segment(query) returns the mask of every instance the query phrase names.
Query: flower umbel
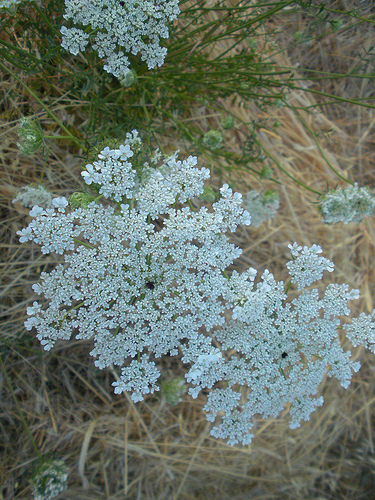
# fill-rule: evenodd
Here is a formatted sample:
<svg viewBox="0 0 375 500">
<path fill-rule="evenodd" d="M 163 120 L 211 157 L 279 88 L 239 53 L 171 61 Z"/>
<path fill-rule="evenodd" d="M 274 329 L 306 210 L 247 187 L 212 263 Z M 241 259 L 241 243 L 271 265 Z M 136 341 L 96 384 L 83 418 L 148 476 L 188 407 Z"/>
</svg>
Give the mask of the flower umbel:
<svg viewBox="0 0 375 500">
<path fill-rule="evenodd" d="M 250 224 L 250 216 L 241 206 L 241 196 L 225 185 L 220 189 L 221 197 L 210 212 L 203 206 L 198 212 L 181 204 L 203 193 L 203 181 L 209 177 L 209 170 L 196 168 L 197 159 L 192 156 L 181 162 L 175 154 L 160 160 L 154 155 L 153 165 L 145 164 L 147 175 L 139 167 L 133 168 L 134 153 L 132 149 L 136 135 L 133 131 L 117 149 L 104 148 L 93 163 L 86 166 L 84 178 L 89 186 L 92 178 L 102 196 L 107 199 L 106 206 L 93 202 L 71 210 L 65 198 L 55 198 L 51 210 L 36 206 L 29 214 L 35 218 L 27 228 L 18 232 L 21 241 L 34 241 L 41 245 L 43 253 L 56 252 L 64 255 L 65 265 L 59 265 L 50 273 L 41 273 L 41 282 L 33 286 L 36 293 L 43 295 L 49 302 L 47 309 L 41 309 L 37 301 L 28 311 L 29 317 L 25 324 L 27 330 L 36 329 L 38 338 L 46 350 L 50 349 L 57 339 L 69 339 L 74 332 L 77 339 L 93 339 L 94 347 L 90 354 L 98 359 L 94 363 L 101 369 L 113 364 L 123 366 L 120 381 L 114 383 L 117 392 L 131 391 L 134 402 L 143 399 L 143 395 L 159 389 L 155 384 L 160 373 L 149 357 L 159 358 L 166 354 L 176 355 L 183 341 L 199 338 L 224 321 L 224 305 L 219 301 L 227 281 L 222 272 L 242 252 L 223 236 L 227 230 L 234 231 L 238 224 Z"/>
<path fill-rule="evenodd" d="M 229 445 L 251 443 L 253 420 L 256 416 L 276 417 L 289 403 L 292 429 L 298 427 L 324 400 L 317 392 L 324 376 L 337 378 L 345 389 L 360 365 L 350 359 L 351 352 L 342 349 L 337 331 L 343 316 L 349 316 L 348 302 L 359 297 L 359 290 L 350 290 L 347 284 L 329 284 L 322 294 L 317 288 L 307 289 L 327 272 L 334 271 L 333 263 L 320 255 L 323 250 L 315 244 L 310 247 L 290 244 L 292 260 L 286 264 L 292 283 L 300 294 L 288 302 L 287 287 L 266 269 L 256 283 L 257 271 L 251 268 L 241 274 L 234 270 L 229 277 L 226 270 L 241 253 L 241 249 L 230 243 L 225 232 L 234 232 L 239 224 L 250 225 L 250 215 L 242 206 L 242 195 L 224 184 L 213 198 L 212 210 L 205 206 L 195 209 L 191 199 L 202 197 L 209 170 L 197 167 L 197 159 L 191 156 L 181 162 L 177 152 L 167 157 L 157 150 L 143 164 L 142 143 L 136 131 L 131 131 L 122 144 L 102 147 L 82 172 L 88 192 L 71 197 L 73 207 L 65 197 L 53 198 L 51 209 L 35 205 L 30 212 L 33 220 L 28 227 L 18 232 L 21 242 L 33 241 L 41 245 L 43 253 L 55 252 L 64 256 L 64 262 L 48 273 L 43 272 L 33 290 L 48 301 L 47 307 L 35 300 L 27 309 L 26 330 L 35 329 L 39 340 L 47 352 L 59 340 L 92 339 L 96 367 L 101 369 L 114 365 L 121 366 L 121 374 L 113 384 L 116 395 L 128 390 L 136 403 L 159 389 L 157 383 L 160 373 L 157 363 L 162 356 L 182 354 L 182 361 L 190 365 L 185 377 L 190 386 L 189 393 L 195 399 L 202 390 L 210 390 L 205 408 L 208 420 L 215 423 L 211 432 L 213 436 L 225 439 Z M 345 328 L 354 346 L 361 344 L 375 352 L 374 311 L 372 317 L 362 315 Z"/>
<path fill-rule="evenodd" d="M 18 130 L 18 134 L 22 142 L 17 144 L 20 150 L 25 154 L 32 154 L 38 151 L 40 148 L 45 146 L 43 131 L 40 124 L 39 120 L 37 118 L 33 119 L 26 117 L 21 117 L 20 124 Z"/>
<path fill-rule="evenodd" d="M 222 147 L 223 143 L 223 137 L 220 131 L 216 130 L 210 130 L 204 135 L 203 140 L 203 144 L 208 148 L 212 150 L 220 149 Z"/>
<path fill-rule="evenodd" d="M 301 420 L 309 420 L 311 412 L 323 404 L 323 397 L 316 395 L 325 374 L 340 380 L 342 387 L 348 388 L 353 372 L 359 371 L 360 364 L 350 360 L 350 352 L 341 348 L 337 332 L 340 321 L 339 316 L 349 314 L 348 302 L 359 297 L 359 290 L 349 290 L 348 285 L 329 284 L 321 298 L 318 289 L 301 290 L 321 277 L 323 269 L 332 270 L 331 265 L 321 260 L 319 272 L 310 271 L 315 265 L 319 266 L 318 247 L 305 248 L 301 254 L 302 247 L 295 244 L 289 246 L 297 258 L 287 264 L 293 282 L 298 283 L 301 294 L 290 302 L 286 302 L 285 286 L 283 282 L 277 282 L 269 271 L 265 271 L 260 282 L 255 285 L 256 270 L 252 269 L 241 275 L 234 271 L 229 282 L 228 294 L 225 298 L 233 308 L 232 319 L 213 335 L 225 351 L 236 352 L 221 366 L 213 366 L 200 382 L 202 388 L 211 387 L 212 377 L 226 382 L 226 388 L 215 388 L 209 395 L 205 409 L 208 413 L 208 420 L 214 422 L 220 411 L 225 413 L 211 432 L 213 436 L 225 439 L 230 446 L 237 443 L 248 444 L 252 438 L 250 431 L 254 424 L 253 418 L 258 414 L 264 418 L 277 417 L 286 404 L 290 403 L 291 428 L 299 427 Z M 367 323 L 368 339 L 374 340 L 373 330 Z M 239 386 L 243 388 L 244 403 L 240 404 Z M 354 335 L 360 343 L 360 336 Z M 355 331 L 361 325 L 355 325 Z"/>
<path fill-rule="evenodd" d="M 358 224 L 362 221 L 364 217 L 372 216 L 375 205 L 375 197 L 368 187 L 363 187 L 359 188 L 357 182 L 353 185 L 346 188 L 340 188 L 329 191 L 321 198 L 319 208 L 323 217 L 323 221 L 327 224 L 334 224 L 340 222 L 347 224 L 354 221 Z"/>
<path fill-rule="evenodd" d="M 17 195 L 12 201 L 13 204 L 19 202 L 23 207 L 27 207 L 31 208 L 35 205 L 39 205 L 45 208 L 52 208 L 52 203 L 53 195 L 45 188 L 41 185 L 32 185 L 28 186 L 25 186 L 21 188 Z"/>
<path fill-rule="evenodd" d="M 261 194 L 254 190 L 251 190 L 245 195 L 244 200 L 244 206 L 250 213 L 252 217 L 252 226 L 258 227 L 265 221 L 273 218 L 279 208 L 279 197 L 276 191 L 272 190 L 268 190 Z"/>
<path fill-rule="evenodd" d="M 100 57 L 106 57 L 105 71 L 117 77 L 125 76 L 129 72 L 130 61 L 121 49 L 124 49 L 126 53 L 136 55 L 140 53 L 142 61 L 147 63 L 148 69 L 152 69 L 163 64 L 168 49 L 160 47 L 160 40 L 170 37 L 166 24 L 176 19 L 180 12 L 178 5 L 178 0 L 167 0 L 160 2 L 153 0 L 141 0 L 137 2 L 127 0 L 123 2 L 116 0 L 65 0 L 65 19 L 71 19 L 77 24 L 90 27 L 90 32 L 84 31 L 79 28 L 70 28 L 62 27 L 61 32 L 63 36 L 61 45 L 72 54 L 77 55 L 79 51 L 84 50 L 89 43 L 93 49 L 97 50 Z"/>
<path fill-rule="evenodd" d="M 32 490 L 35 500 L 51 500 L 67 488 L 68 468 L 62 459 L 47 459 L 38 467 L 31 478 Z"/>
</svg>

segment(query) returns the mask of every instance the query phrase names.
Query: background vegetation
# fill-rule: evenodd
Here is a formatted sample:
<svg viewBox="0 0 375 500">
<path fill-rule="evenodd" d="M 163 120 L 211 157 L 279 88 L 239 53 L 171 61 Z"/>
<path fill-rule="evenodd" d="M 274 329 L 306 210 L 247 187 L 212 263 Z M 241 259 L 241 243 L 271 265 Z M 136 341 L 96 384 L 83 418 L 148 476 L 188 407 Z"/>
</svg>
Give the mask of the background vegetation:
<svg viewBox="0 0 375 500">
<path fill-rule="evenodd" d="M 375 285 L 373 265 L 375 236 L 373 218 L 359 224 L 323 226 L 316 205 L 320 193 L 348 181 L 375 188 L 374 154 L 374 83 L 375 9 L 371 1 L 350 0 L 318 2 L 264 1 L 181 1 L 182 14 L 171 28 L 166 65 L 152 72 L 134 56 L 131 61 L 138 80 L 128 89 L 102 69 L 102 62 L 93 51 L 72 56 L 60 47 L 63 1 L 50 0 L 41 7 L 33 2 L 20 7 L 14 15 L 0 13 L 0 84 L 1 266 L 1 393 L 0 498 L 22 500 L 31 496 L 29 480 L 40 453 L 64 459 L 70 468 L 68 489 L 60 495 L 61 499 L 263 499 L 371 499 L 375 488 L 374 425 L 374 356 L 361 349 L 354 350 L 363 367 L 346 391 L 330 378 L 321 387 L 326 402 L 299 430 L 289 430 L 287 414 L 276 420 L 258 420 L 252 445 L 232 448 L 212 438 L 202 408 L 205 403 L 204 394 L 194 401 L 187 395 L 174 407 L 158 394 L 135 406 L 127 395 L 115 396 L 111 385 L 115 374 L 95 369 L 86 341 L 61 342 L 50 352 L 44 352 L 33 334 L 24 330 L 25 310 L 35 298 L 31 288 L 42 271 L 52 270 L 60 257 L 42 255 L 36 246 L 19 244 L 16 232 L 29 223 L 28 209 L 11 202 L 21 187 L 40 182 L 56 196 L 66 196 L 83 186 L 79 173 L 90 149 L 105 138 L 119 139 L 136 127 L 149 145 L 170 153 L 179 148 L 182 156 L 197 154 L 200 165 L 210 167 L 214 189 L 226 180 L 238 191 L 276 189 L 280 196 L 280 210 L 272 222 L 239 230 L 232 240 L 244 249 L 237 270 L 250 265 L 261 271 L 267 268 L 279 279 L 286 279 L 285 263 L 289 258 L 287 244 L 296 241 L 303 245 L 319 244 L 336 266 L 334 279 L 362 291 L 353 313 L 372 312 Z M 19 151 L 17 129 L 21 116 L 37 116 L 47 137 L 45 151 L 26 156 Z M 183 376 L 183 367 L 175 357 L 163 359 L 163 377 Z M 225 146 L 213 151 L 202 141 L 208 130 L 221 130 Z M 235 127 L 225 130 L 222 120 L 232 115 Z M 272 168 L 271 178 L 263 178 L 264 167 Z"/>
</svg>

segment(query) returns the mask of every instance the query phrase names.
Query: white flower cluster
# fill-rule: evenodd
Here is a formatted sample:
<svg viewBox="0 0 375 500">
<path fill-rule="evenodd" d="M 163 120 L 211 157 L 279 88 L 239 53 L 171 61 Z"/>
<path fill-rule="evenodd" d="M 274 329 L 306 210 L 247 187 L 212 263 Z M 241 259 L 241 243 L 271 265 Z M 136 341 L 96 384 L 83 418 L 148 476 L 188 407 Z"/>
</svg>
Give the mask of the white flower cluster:
<svg viewBox="0 0 375 500">
<path fill-rule="evenodd" d="M 68 468 L 62 459 L 48 459 L 41 464 L 35 472 L 31 480 L 32 486 L 32 490 L 35 500 L 51 500 L 54 498 L 67 488 Z"/>
<path fill-rule="evenodd" d="M 0 0 L 0 9 L 14 9 L 18 4 L 22 2 L 22 0 Z"/>
<path fill-rule="evenodd" d="M 302 290 L 299 296 L 287 303 L 284 282 L 276 282 L 272 274 L 266 270 L 261 277 L 261 281 L 255 284 L 256 270 L 250 269 L 241 275 L 234 271 L 230 279 L 229 291 L 225 298 L 233 308 L 232 320 L 215 333 L 215 338 L 221 343 L 222 349 L 237 353 L 224 362 L 211 362 L 211 370 L 195 382 L 202 388 L 210 388 L 215 381 L 226 381 L 225 388 L 215 388 L 209 395 L 205 410 L 208 414 L 208 420 L 213 422 L 224 411 L 221 422 L 212 429 L 211 434 L 216 437 L 226 439 L 228 444 L 233 445 L 237 443 L 247 444 L 251 442 L 252 436 L 249 431 L 253 427 L 255 414 L 260 414 L 263 418 L 276 417 L 288 403 L 291 419 L 290 428 L 300 427 L 300 420 L 307 420 L 316 407 L 323 405 L 323 397 L 316 397 L 320 385 L 325 374 L 340 380 L 343 387 L 349 386 L 353 371 L 359 371 L 360 364 L 350 360 L 350 353 L 341 348 L 336 329 L 340 323 L 339 316 L 349 314 L 347 302 L 360 296 L 358 290 L 349 290 L 348 285 L 330 284 L 321 299 L 317 289 Z M 315 245 L 309 249 L 295 245 L 289 245 L 296 259 L 288 264 L 292 282 L 298 283 L 300 289 L 319 279 L 323 269 L 332 270 L 333 264 L 326 259 L 317 257 L 320 248 Z M 248 387 L 245 402 L 241 397 L 238 387 Z M 197 392 L 193 388 L 192 395 L 196 396 Z M 352 336 L 357 338 L 356 331 Z"/>
<path fill-rule="evenodd" d="M 234 232 L 238 224 L 250 224 L 250 216 L 241 206 L 241 194 L 232 192 L 226 184 L 221 189 L 221 198 L 213 206 L 213 213 L 202 207 L 198 212 L 179 204 L 203 193 L 203 181 L 209 177 L 208 169 L 196 169 L 196 158 L 190 157 L 182 162 L 177 160 L 177 155 L 165 158 L 159 166 L 146 165 L 147 176 L 138 168 L 132 168 L 131 162 L 140 141 L 134 131 L 117 150 L 106 148 L 100 153 L 98 161 L 88 165 L 83 173 L 86 183 L 96 187 L 104 197 L 118 202 L 117 208 L 92 202 L 87 206 L 69 210 L 66 198 L 53 199 L 54 209 L 45 209 L 35 206 L 29 214 L 35 218 L 27 228 L 19 232 L 21 242 L 32 240 L 41 245 L 44 253 L 54 252 L 64 254 L 65 265 L 59 265 L 50 273 L 42 273 L 40 283 L 33 286 L 35 292 L 44 296 L 50 302 L 46 310 L 36 301 L 27 310 L 29 317 L 25 324 L 28 330 L 36 328 L 38 337 L 45 349 L 49 350 L 57 339 L 69 339 L 74 332 L 77 339 L 94 339 L 94 349 L 89 353 L 97 358 L 95 364 L 101 369 L 113 364 L 123 366 L 120 382 L 113 383 L 117 393 L 127 390 L 132 391 L 134 400 L 139 401 L 146 394 L 157 389 L 155 385 L 159 372 L 149 356 L 159 357 L 168 353 L 175 355 L 182 343 L 203 337 L 201 330 L 209 331 L 224 322 L 224 307 L 220 298 L 227 281 L 222 273 L 242 251 L 230 243 L 223 234 L 229 229 Z M 129 359 L 137 357 L 142 352 L 142 357 L 129 363 Z"/>
<path fill-rule="evenodd" d="M 354 347 L 358 345 L 362 345 L 373 353 L 375 354 L 375 322 L 373 321 L 375 318 L 375 308 L 372 312 L 372 315 L 366 315 L 365 313 L 361 313 L 359 317 L 352 320 L 352 324 L 344 326 L 347 332 L 347 338 L 350 340 Z"/>
<path fill-rule="evenodd" d="M 41 185 L 32 185 L 28 186 L 25 186 L 21 188 L 17 195 L 12 201 L 13 204 L 19 202 L 23 207 L 27 207 L 31 208 L 35 205 L 39 205 L 45 208 L 52 208 L 53 206 L 52 201 L 53 197 L 52 193 L 45 188 Z"/>
<path fill-rule="evenodd" d="M 307 286 L 309 286 L 314 282 L 322 278 L 324 269 L 329 272 L 333 272 L 335 266 L 328 259 L 318 256 L 322 251 L 321 247 L 317 245 L 313 245 L 309 249 L 307 246 L 303 247 L 297 245 L 297 242 L 292 245 L 288 245 L 291 251 L 293 257 L 293 261 L 290 261 L 286 266 L 291 276 L 291 282 L 297 284 L 299 290 L 301 290 Z"/>
<path fill-rule="evenodd" d="M 130 391 L 134 401 L 141 401 L 145 395 L 159 390 L 157 383 L 160 373 L 154 360 L 165 355 L 182 354 L 182 361 L 191 365 L 185 379 L 191 384 L 190 395 L 196 398 L 202 389 L 211 389 L 205 409 L 209 421 L 216 422 L 211 435 L 226 439 L 229 445 L 250 443 L 254 416 L 275 417 L 289 404 L 292 428 L 298 427 L 324 400 L 316 394 L 324 376 L 337 377 L 343 387 L 349 386 L 353 371 L 358 371 L 360 364 L 350 360 L 351 352 L 342 350 L 337 332 L 341 316 L 349 315 L 348 302 L 360 295 L 345 284 L 330 284 L 320 298 L 318 289 L 305 289 L 335 268 L 328 259 L 320 256 L 322 249 L 317 245 L 301 247 L 296 243 L 289 245 L 293 258 L 287 265 L 291 281 L 301 293 L 288 303 L 284 282 L 278 282 L 267 269 L 256 284 L 257 272 L 251 268 L 243 274 L 233 271 L 229 278 L 225 271 L 242 252 L 225 237 L 225 231 L 235 231 L 238 224 L 250 224 L 250 214 L 242 208 L 242 197 L 226 184 L 220 189 L 220 197 L 212 206 L 212 212 L 205 207 L 195 210 L 182 204 L 202 195 L 209 170 L 196 168 L 196 158 L 179 161 L 176 153 L 164 158 L 157 150 L 149 162 L 141 164 L 142 142 L 134 130 L 119 147 L 105 147 L 98 156 L 82 173 L 85 181 L 105 202 L 90 201 L 73 209 L 65 198 L 52 199 L 53 209 L 34 206 L 30 213 L 34 218 L 27 228 L 18 232 L 21 241 L 34 241 L 40 244 L 44 253 L 54 252 L 63 254 L 65 262 L 49 273 L 42 273 L 40 283 L 33 285 L 34 292 L 47 298 L 48 306 L 36 301 L 27 310 L 26 329 L 35 328 L 44 350 L 50 350 L 57 339 L 92 339 L 94 346 L 90 354 L 96 358 L 95 365 L 101 369 L 114 364 L 122 367 L 120 379 L 112 384 L 116 393 Z M 372 317 L 362 315 L 345 328 L 353 345 L 361 344 L 375 352 L 375 310 Z"/>
<path fill-rule="evenodd" d="M 244 207 L 251 213 L 252 219 L 252 225 L 255 227 L 259 227 L 264 221 L 272 219 L 275 215 L 279 207 L 279 198 L 277 193 L 273 190 L 267 191 L 263 194 L 260 193 L 255 190 L 251 190 L 245 195 L 244 200 Z"/>
<path fill-rule="evenodd" d="M 160 38 L 169 38 L 169 33 L 166 23 L 171 22 L 177 18 L 180 12 L 178 5 L 178 0 L 140 0 L 136 3 L 132 0 L 65 0 L 66 11 L 64 15 L 64 19 L 72 19 L 74 23 L 88 27 L 84 30 L 77 28 L 70 28 L 62 27 L 61 32 L 63 36 L 61 45 L 71 53 L 75 55 L 84 50 L 88 44 L 92 42 L 92 48 L 98 51 L 99 57 L 106 57 L 106 64 L 103 69 L 117 77 L 123 76 L 130 71 L 129 67 L 130 63 L 128 58 L 120 48 L 134 55 L 141 54 L 142 61 L 146 61 L 148 68 L 152 69 L 163 64 L 168 49 L 160 47 Z"/>
<path fill-rule="evenodd" d="M 357 182 L 353 185 L 346 188 L 340 188 L 328 191 L 323 197 L 320 202 L 319 208 L 323 217 L 323 221 L 327 224 L 334 224 L 340 222 L 347 224 L 354 221 L 358 224 L 362 221 L 364 217 L 372 216 L 375 205 L 375 197 L 368 187 L 363 187 L 359 188 Z"/>
</svg>

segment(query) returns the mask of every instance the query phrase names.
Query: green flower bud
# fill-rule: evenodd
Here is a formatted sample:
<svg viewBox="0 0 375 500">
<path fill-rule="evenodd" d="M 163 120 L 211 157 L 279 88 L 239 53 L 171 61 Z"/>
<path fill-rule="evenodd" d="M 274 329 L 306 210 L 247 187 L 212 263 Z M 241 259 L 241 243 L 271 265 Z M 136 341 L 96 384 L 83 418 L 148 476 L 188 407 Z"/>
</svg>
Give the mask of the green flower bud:
<svg viewBox="0 0 375 500">
<path fill-rule="evenodd" d="M 304 37 L 304 34 L 302 32 L 296 31 L 298 32 L 295 32 L 293 36 L 295 40 L 297 43 L 301 42 Z"/>
<path fill-rule="evenodd" d="M 35 121 L 32 120 L 28 117 L 21 117 L 20 124 L 18 130 L 18 135 L 22 142 L 17 144 L 18 148 L 25 154 L 32 154 L 38 151 L 41 147 L 45 147 L 44 135 L 39 121 L 36 116 Z"/>
<path fill-rule="evenodd" d="M 266 190 L 263 196 L 262 202 L 264 205 L 268 204 L 272 204 L 277 201 L 278 203 L 279 199 L 279 196 L 277 192 L 275 190 L 271 189 L 272 190 Z"/>
<path fill-rule="evenodd" d="M 31 478 L 32 490 L 35 500 L 51 500 L 67 488 L 68 468 L 63 460 L 50 458 L 43 461 L 38 467 Z"/>
<path fill-rule="evenodd" d="M 338 19 L 336 20 L 334 20 L 330 21 L 330 22 L 333 32 L 336 32 L 340 30 L 343 24 L 343 21 Z"/>
<path fill-rule="evenodd" d="M 178 404 L 178 403 L 182 401 L 181 395 L 186 392 L 186 382 L 184 377 L 176 377 L 165 381 L 161 383 L 161 392 L 164 396 L 166 400 L 169 405 L 174 406 Z"/>
<path fill-rule="evenodd" d="M 208 148 L 212 150 L 215 150 L 221 148 L 223 143 L 223 138 L 221 133 L 217 130 L 211 130 L 205 134 L 203 140 L 203 144 Z"/>
<path fill-rule="evenodd" d="M 273 172 L 273 170 L 269 167 L 265 167 L 261 170 L 260 175 L 261 177 L 265 179 L 269 179 L 272 178 Z"/>
<path fill-rule="evenodd" d="M 120 76 L 118 79 L 120 83 L 123 87 L 128 88 L 135 84 L 137 82 L 138 78 L 136 73 L 135 70 L 130 70 L 129 72 L 124 75 Z"/>
<path fill-rule="evenodd" d="M 211 203 L 215 202 L 218 196 L 214 191 L 211 186 L 205 186 L 203 192 L 199 197 L 200 200 L 207 203 Z"/>
<path fill-rule="evenodd" d="M 371 216 L 375 207 L 375 198 L 369 187 L 363 187 L 359 188 L 357 182 L 352 186 L 335 189 L 329 191 L 321 198 L 319 208 L 323 217 L 323 221 L 327 224 L 334 224 L 341 221 L 345 224 L 352 222 L 360 223 L 365 216 Z"/>
<path fill-rule="evenodd" d="M 221 122 L 221 127 L 222 125 L 223 129 L 230 129 L 234 128 L 234 121 L 232 116 L 229 115 L 224 118 L 223 118 Z"/>
<path fill-rule="evenodd" d="M 245 40 L 248 46 L 251 51 L 255 51 L 257 46 L 257 40 L 253 38 L 249 38 Z"/>
<path fill-rule="evenodd" d="M 83 192 L 76 192 L 71 194 L 68 198 L 69 205 L 70 205 L 72 209 L 82 208 L 86 208 L 89 204 L 95 200 L 94 196 L 90 195 L 89 193 Z"/>
</svg>

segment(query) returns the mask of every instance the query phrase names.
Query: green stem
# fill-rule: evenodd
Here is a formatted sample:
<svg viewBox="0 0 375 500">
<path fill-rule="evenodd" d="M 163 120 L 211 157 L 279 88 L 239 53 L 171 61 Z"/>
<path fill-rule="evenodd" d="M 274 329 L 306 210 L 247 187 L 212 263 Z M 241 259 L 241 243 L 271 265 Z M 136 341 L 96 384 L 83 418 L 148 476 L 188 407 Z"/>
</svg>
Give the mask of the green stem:
<svg viewBox="0 0 375 500">
<path fill-rule="evenodd" d="M 72 136 L 56 135 L 48 136 L 43 134 L 43 138 L 46 139 L 70 139 L 71 137 Z"/>
<path fill-rule="evenodd" d="M 178 193 L 175 199 L 175 201 L 172 206 L 173 209 L 175 209 L 179 196 L 180 193 Z"/>
<path fill-rule="evenodd" d="M 356 15 L 355 12 L 351 11 L 347 12 L 341 10 L 328 8 L 329 7 L 324 6 L 324 11 L 338 14 L 342 14 L 351 17 L 353 17 L 358 20 L 368 22 L 372 24 L 375 24 L 375 20 L 374 20 L 370 18 L 366 18 Z M 323 4 L 322 4 L 318 6 L 316 5 L 309 5 L 310 8 L 317 10 L 317 9 L 321 10 L 321 5 L 325 5 Z"/>
<path fill-rule="evenodd" d="M 289 0 L 281 3 L 278 2 L 274 8 L 255 18 L 243 23 L 239 27 L 237 26 L 231 29 L 228 29 L 225 33 L 226 37 L 237 32 L 238 30 L 244 31 L 251 26 L 256 23 L 260 23 L 263 21 L 265 21 L 272 16 L 289 5 L 295 3 L 295 0 Z M 229 51 L 233 49 L 233 46 L 230 46 L 227 50 L 220 54 L 215 60 L 217 60 L 225 56 Z"/>
<path fill-rule="evenodd" d="M 255 138 L 254 137 L 254 141 L 277 166 L 282 171 L 295 182 L 302 187 L 309 191 L 319 195 L 320 197 L 323 194 L 307 186 L 295 178 L 284 169 L 262 144 Z"/>
<path fill-rule="evenodd" d="M 222 273 L 227 280 L 230 280 L 230 278 L 226 270 L 225 270 L 223 271 L 222 272 Z"/>
<path fill-rule="evenodd" d="M 56 35 L 60 38 L 62 36 L 60 32 L 51 24 L 49 19 L 48 18 L 39 7 L 35 1 L 31 1 L 32 4 L 37 11 L 40 16 L 49 27 L 52 31 Z"/>
<path fill-rule="evenodd" d="M 143 110 L 147 118 L 148 124 L 151 122 L 150 116 L 147 110 L 145 103 L 145 96 L 147 91 L 146 88 L 143 92 L 142 96 L 140 100 L 140 103 Z"/>
<path fill-rule="evenodd" d="M 313 138 L 315 143 L 318 148 L 320 153 L 326 162 L 329 167 L 338 177 L 351 185 L 354 185 L 354 183 L 350 181 L 342 175 L 333 167 L 324 154 L 315 136 L 316 135 L 309 127 L 303 119 L 299 116 L 298 112 L 294 109 L 293 111 L 298 119 L 303 125 L 310 133 Z"/>
<path fill-rule="evenodd" d="M 8 49 L 8 54 L 5 53 L 4 50 L 0 49 L 0 55 L 9 62 L 13 64 L 12 60 L 8 57 L 10 50 L 14 50 L 14 51 L 19 53 L 24 59 L 28 59 L 33 61 L 39 65 L 40 65 L 44 62 L 42 60 L 29 53 L 27 53 L 22 49 L 3 40 L 1 40 L 0 43 Z M 25 69 L 23 68 L 18 68 L 21 69 Z"/>
<path fill-rule="evenodd" d="M 93 246 L 88 243 L 82 241 L 76 238 L 73 238 L 73 241 L 76 242 L 76 243 L 84 246 L 91 249 L 95 249 L 97 248 Z"/>
<path fill-rule="evenodd" d="M 337 79 L 342 78 L 346 78 L 351 77 L 349 78 L 368 79 L 374 79 L 374 73 L 357 74 L 353 73 L 344 74 L 338 73 L 333 73 L 325 71 L 321 71 L 313 69 L 301 68 L 304 72 L 309 73 L 313 73 L 314 81 L 327 80 Z M 296 80 L 299 81 L 303 80 L 310 81 L 312 79 L 307 77 L 305 78 L 297 77 Z M 295 68 L 291 67 L 284 67 L 290 72 L 295 71 Z M 326 76 L 316 77 L 315 75 L 328 75 Z"/>
<path fill-rule="evenodd" d="M 83 146 L 81 144 L 79 140 L 71 134 L 69 130 L 65 127 L 59 119 L 48 107 L 48 106 L 44 104 L 32 90 L 9 68 L 0 61 L 0 66 L 6 71 L 12 75 L 30 94 L 46 111 L 49 116 L 67 133 L 69 138 L 75 142 L 79 147 L 83 149 L 84 152 L 87 152 L 87 149 Z"/>
<path fill-rule="evenodd" d="M 67 311 L 63 318 L 59 321 L 59 326 L 63 325 L 62 324 L 68 316 L 72 310 L 76 310 L 80 308 L 80 307 L 84 305 L 84 302 L 82 302 L 78 304 L 77 305 L 72 307 L 69 311 Z"/>
<path fill-rule="evenodd" d="M 323 360 L 322 356 L 321 356 L 317 354 L 312 354 L 312 356 L 316 357 L 320 360 Z"/>
<path fill-rule="evenodd" d="M 231 14 L 229 11 L 224 17 L 223 19 L 218 20 L 204 36 L 202 40 L 197 42 L 190 51 L 186 57 L 182 62 L 182 64 L 185 63 L 193 51 L 195 47 L 199 47 L 199 45 L 202 45 L 212 34 L 214 32 L 218 29 Z"/>
<path fill-rule="evenodd" d="M 286 294 L 284 295 L 287 295 L 292 283 L 291 282 L 290 280 L 286 288 L 284 293 Z M 287 299 L 285 298 L 282 302 L 282 303 L 283 308 Z M 294 260 L 295 260 L 293 256 L 292 255 L 293 259 Z"/>
<path fill-rule="evenodd" d="M 196 212 L 196 210 L 193 205 L 190 199 L 188 200 L 187 201 L 187 202 L 189 206 L 193 212 Z"/>
<path fill-rule="evenodd" d="M 315 90 L 313 90 L 308 88 L 295 86 L 290 84 L 289 87 L 290 88 L 294 90 L 302 90 L 303 92 L 307 92 L 318 95 L 331 98 L 335 100 L 336 101 L 348 103 L 357 105 L 363 107 L 374 109 L 375 109 L 375 106 L 373 105 L 362 103 L 361 104 L 360 99 L 356 99 L 355 100 L 351 99 L 344 98 L 327 93 Z M 371 98 L 363 98 L 365 99 L 361 99 L 362 100 L 368 100 Z M 322 103 L 321 106 L 325 104 L 326 103 Z"/>
</svg>

